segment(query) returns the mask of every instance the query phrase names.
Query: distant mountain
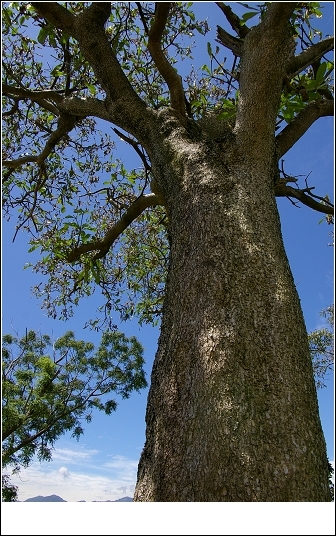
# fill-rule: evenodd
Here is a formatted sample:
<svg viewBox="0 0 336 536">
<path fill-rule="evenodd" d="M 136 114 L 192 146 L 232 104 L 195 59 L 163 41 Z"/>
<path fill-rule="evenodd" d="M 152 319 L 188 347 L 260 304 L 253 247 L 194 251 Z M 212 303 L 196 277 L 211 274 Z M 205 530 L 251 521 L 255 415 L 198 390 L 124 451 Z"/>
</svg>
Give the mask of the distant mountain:
<svg viewBox="0 0 336 536">
<path fill-rule="evenodd" d="M 43 496 L 39 496 L 41 495 L 26 499 L 24 502 L 68 502 L 66 501 L 57 495 Z"/>
<path fill-rule="evenodd" d="M 58 495 L 42 496 L 38 496 L 26 499 L 24 502 L 68 502 L 59 496 Z M 95 502 L 133 502 L 133 498 L 127 496 L 114 501 L 106 500 L 108 501 L 92 501 Z M 82 501 L 77 501 L 80 502 L 87 502 L 84 500 L 80 500 Z"/>
</svg>

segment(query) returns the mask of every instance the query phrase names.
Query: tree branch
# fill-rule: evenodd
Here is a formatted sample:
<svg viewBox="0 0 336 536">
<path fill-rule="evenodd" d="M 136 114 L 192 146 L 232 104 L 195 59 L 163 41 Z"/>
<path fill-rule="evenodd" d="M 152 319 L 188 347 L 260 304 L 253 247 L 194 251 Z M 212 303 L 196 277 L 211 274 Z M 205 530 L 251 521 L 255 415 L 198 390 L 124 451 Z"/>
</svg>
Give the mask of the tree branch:
<svg viewBox="0 0 336 536">
<path fill-rule="evenodd" d="M 8 167 L 14 169 L 20 166 L 25 163 L 32 162 L 37 162 L 40 166 L 53 150 L 58 142 L 73 129 L 76 123 L 76 118 L 66 114 L 61 114 L 61 116 L 59 117 L 57 129 L 52 133 L 46 143 L 44 148 L 40 154 L 41 155 L 28 155 L 17 159 L 5 161 L 1 162 L 3 166 Z"/>
<path fill-rule="evenodd" d="M 140 17 L 144 27 L 144 29 L 147 35 L 149 34 L 149 31 L 147 23 L 143 12 L 142 7 L 140 2 L 135 2 L 136 5 L 138 9 Z"/>
<path fill-rule="evenodd" d="M 242 147 L 246 147 L 245 153 L 247 157 L 260 165 L 260 154 L 267 154 L 266 146 L 273 154 L 274 150 L 274 135 L 280 100 L 288 59 L 293 51 L 294 44 L 289 22 L 290 17 L 297 4 L 289 2 L 269 2 L 267 10 L 261 22 L 252 28 L 243 41 L 243 52 L 239 77 L 240 91 L 238 97 L 235 131 L 237 137 L 237 141 Z M 263 103 L 257 107 L 256 103 Z"/>
<path fill-rule="evenodd" d="M 33 5 L 37 12 L 59 28 L 65 30 L 78 41 L 81 51 L 90 64 L 101 87 L 106 93 L 105 108 L 106 112 L 104 118 L 114 123 L 137 137 L 146 131 L 146 118 L 148 114 L 145 104 L 135 91 L 123 71 L 112 49 L 105 31 L 104 24 L 109 16 L 111 8 L 111 2 L 94 2 L 87 8 L 83 8 L 82 12 L 75 16 L 55 2 L 34 2 Z M 64 107 L 67 104 L 63 100 Z M 72 101 L 73 104 L 78 101 Z"/>
<path fill-rule="evenodd" d="M 181 78 L 170 64 L 165 55 L 161 47 L 161 41 L 163 33 L 167 20 L 171 4 L 170 2 L 156 3 L 155 17 L 149 31 L 148 49 L 155 64 L 168 86 L 171 99 L 171 107 L 184 116 L 186 115 L 185 97 Z"/>
<path fill-rule="evenodd" d="M 56 2 L 31 2 L 31 4 L 38 14 L 47 20 L 55 26 L 61 28 L 70 34 L 73 34 L 73 28 L 75 16 L 66 9 Z"/>
<path fill-rule="evenodd" d="M 303 189 L 297 189 L 287 185 L 285 181 L 280 180 L 275 186 L 275 197 L 285 197 L 298 199 L 302 203 L 307 206 L 321 213 L 333 215 L 334 213 L 334 206 L 329 202 L 322 198 L 311 193 L 314 187 Z M 320 202 L 317 201 L 313 198 L 319 199 Z"/>
<path fill-rule="evenodd" d="M 66 97 L 60 102 L 59 107 L 60 112 L 66 113 L 75 116 L 82 118 L 86 117 L 91 116 L 103 119 L 107 121 L 111 121 L 111 116 L 107 109 L 105 102 L 96 98 L 92 97 L 81 98 L 70 96 L 72 97 Z"/>
<path fill-rule="evenodd" d="M 5 112 L 3 112 L 2 116 L 4 117 L 8 117 L 14 115 L 19 109 L 19 103 L 20 99 L 16 97 L 8 95 L 10 96 L 8 97 L 15 101 L 12 107 L 9 111 Z"/>
<path fill-rule="evenodd" d="M 134 140 L 126 136 L 116 128 L 113 128 L 113 130 L 119 137 L 132 146 L 142 161 L 144 165 L 145 170 L 147 171 L 151 171 L 151 168 L 147 161 L 145 156 L 141 151 L 139 147 L 139 144 Z"/>
<path fill-rule="evenodd" d="M 325 116 L 334 116 L 334 100 L 330 100 L 320 99 L 322 100 L 313 101 L 308 104 L 276 137 L 277 147 L 277 153 L 279 158 L 285 154 L 303 135 L 318 118 Z"/>
<path fill-rule="evenodd" d="M 287 67 L 287 74 L 291 79 L 314 62 L 321 58 L 324 54 L 334 49 L 334 37 L 330 37 L 323 40 L 318 43 L 312 45 L 307 49 L 302 52 L 290 60 Z"/>
<path fill-rule="evenodd" d="M 299 2 L 272 2 L 268 5 L 265 17 L 266 24 L 269 25 L 269 24 L 278 30 L 283 31 L 287 27 L 288 23 L 290 17 L 293 13 Z"/>
<path fill-rule="evenodd" d="M 3 84 L 2 87 L 4 95 L 14 97 L 19 97 L 20 100 L 29 98 L 31 101 L 35 102 L 44 108 L 52 112 L 57 116 L 59 115 L 59 110 L 48 100 L 51 100 L 57 103 L 61 101 L 63 97 L 58 94 L 57 92 L 48 90 L 44 91 L 43 90 L 39 91 L 29 90 L 24 88 L 11 86 L 7 84 Z"/>
<path fill-rule="evenodd" d="M 224 46 L 230 50 L 237 56 L 241 56 L 242 52 L 243 45 L 243 41 L 233 36 L 227 32 L 222 28 L 219 26 L 217 26 L 217 40 Z"/>
<path fill-rule="evenodd" d="M 104 28 L 102 15 L 96 20 L 97 3 L 93 3 L 90 7 L 83 10 L 76 18 L 74 35 L 78 41 L 84 55 L 91 65 L 99 82 L 107 94 L 108 100 L 111 99 L 115 102 L 120 101 L 120 105 L 124 110 L 125 106 L 125 101 L 132 101 L 141 107 L 141 111 L 144 111 L 145 105 L 138 95 L 133 89 L 128 79 L 124 73 L 113 51 L 109 42 Z M 108 12 L 102 7 L 107 5 L 110 7 L 110 3 L 100 3 L 105 18 Z"/>
<path fill-rule="evenodd" d="M 100 251 L 94 257 L 95 260 L 105 256 L 115 241 L 126 228 L 147 208 L 153 206 L 162 205 L 163 203 L 159 195 L 153 194 L 142 195 L 137 198 L 122 216 L 120 220 L 109 229 L 102 240 L 90 242 L 82 245 L 74 249 L 68 254 L 67 259 L 68 262 L 72 262 L 78 259 L 82 254 L 97 250 Z"/>
<path fill-rule="evenodd" d="M 242 20 L 232 11 L 231 7 L 230 7 L 222 2 L 215 2 L 216 4 L 221 10 L 224 14 L 232 29 L 238 34 L 240 38 L 244 38 L 250 30 L 245 24 L 242 24 Z"/>
<path fill-rule="evenodd" d="M 16 452 L 29 444 L 30 444 L 36 439 L 37 439 L 47 431 L 48 431 L 50 427 L 48 423 L 43 429 L 31 436 L 30 436 L 14 447 L 12 447 L 4 451 L 3 454 L 4 458 L 8 457 L 12 455 Z M 2 441 L 4 441 L 11 434 L 6 431 L 5 431 L 2 437 Z M 14 429 L 12 433 L 18 430 L 21 426 L 25 424 L 26 423 L 22 423 Z"/>
<path fill-rule="evenodd" d="M 111 2 L 93 2 L 89 7 L 85 9 L 79 17 L 85 17 L 96 22 L 100 27 L 103 27 L 107 20 L 110 16 L 111 12 Z"/>
</svg>

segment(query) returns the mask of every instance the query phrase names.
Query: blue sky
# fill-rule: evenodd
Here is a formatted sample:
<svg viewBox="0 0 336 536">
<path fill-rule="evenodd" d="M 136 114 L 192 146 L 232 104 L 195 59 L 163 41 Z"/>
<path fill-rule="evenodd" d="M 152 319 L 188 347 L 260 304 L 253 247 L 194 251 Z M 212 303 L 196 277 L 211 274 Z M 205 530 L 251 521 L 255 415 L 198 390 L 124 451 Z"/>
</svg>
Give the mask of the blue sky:
<svg viewBox="0 0 336 536">
<path fill-rule="evenodd" d="M 56 494 L 68 501 L 114 500 L 127 495 L 132 497 L 136 478 L 137 465 L 145 437 L 145 413 L 147 390 L 134 394 L 129 399 L 120 402 L 116 412 L 109 416 L 96 411 L 92 423 L 85 425 L 85 432 L 78 442 L 67 434 L 57 442 L 52 461 L 40 464 L 37 460 L 12 481 L 19 486 L 19 500 L 23 501 L 31 496 Z M 319 222 L 323 216 L 304 206 L 296 208 L 286 198 L 278 200 L 285 246 L 300 298 L 308 332 L 325 325 L 319 311 L 334 302 L 334 248 L 329 245 L 331 241 L 331 227 Z M 57 338 L 69 329 L 75 331 L 76 337 L 99 344 L 99 335 L 82 328 L 88 318 L 87 309 L 95 306 L 95 297 L 82 301 L 74 317 L 66 323 L 47 318 L 39 302 L 30 292 L 30 288 L 39 281 L 39 277 L 28 270 L 23 270 L 24 264 L 32 260 L 34 254 L 28 254 L 27 237 L 21 231 L 13 244 L 15 221 L 3 222 L 2 245 L 2 333 L 25 333 L 26 328 L 38 330 Z M 286 173 L 293 175 L 303 175 L 300 184 L 304 185 L 304 177 L 309 174 L 309 186 L 316 186 L 315 193 L 322 196 L 328 193 L 333 201 L 334 158 L 334 118 L 321 118 L 284 158 Z M 216 23 L 226 28 L 224 18 L 217 6 L 211 2 L 197 2 L 194 11 L 203 17 L 209 17 L 211 32 L 205 37 L 198 37 L 198 52 L 194 55 L 196 63 L 202 64 L 208 61 L 206 46 L 207 41 L 215 44 Z M 127 336 L 135 335 L 145 348 L 146 369 L 148 382 L 160 330 L 147 326 L 139 326 L 134 319 L 119 326 Z M 322 424 L 326 439 L 329 459 L 334 461 L 333 398 L 333 377 L 329 377 L 328 388 L 318 391 Z M 333 34 L 333 2 L 323 3 L 325 15 L 320 24 L 325 34 Z M 240 13 L 240 6 L 231 4 L 236 12 Z M 117 139 L 117 145 L 124 146 L 123 142 Z"/>
</svg>

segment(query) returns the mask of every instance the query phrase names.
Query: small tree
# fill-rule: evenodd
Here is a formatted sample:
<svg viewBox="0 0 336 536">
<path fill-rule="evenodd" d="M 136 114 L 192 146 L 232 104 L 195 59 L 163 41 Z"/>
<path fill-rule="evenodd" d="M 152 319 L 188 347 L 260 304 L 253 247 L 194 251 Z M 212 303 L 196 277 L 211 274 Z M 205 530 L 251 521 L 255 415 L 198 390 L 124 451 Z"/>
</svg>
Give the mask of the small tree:
<svg viewBox="0 0 336 536">
<path fill-rule="evenodd" d="M 21 466 L 27 467 L 35 454 L 39 460 L 51 460 L 53 446 L 56 440 L 67 431 L 72 430 L 72 436 L 78 439 L 84 431 L 82 421 L 91 422 L 93 408 L 104 411 L 108 415 L 117 409 L 117 400 L 106 396 L 113 393 L 127 399 L 132 391 L 138 391 L 147 385 L 143 368 L 143 348 L 135 337 L 127 338 L 121 332 L 105 332 L 96 351 L 92 343 L 76 340 L 73 332 L 69 331 L 53 344 L 49 335 L 40 335 L 34 331 L 28 331 L 25 336 L 19 339 L 10 335 L 3 335 L 2 404 L 2 439 L 3 443 L 2 460 L 3 467 L 12 466 L 16 472 Z M 4 475 L 5 500 L 12 500 L 15 490 L 9 484 L 9 475 Z"/>
<path fill-rule="evenodd" d="M 321 314 L 326 320 L 328 327 L 326 327 L 315 330 L 308 335 L 311 355 L 312 357 L 313 367 L 315 378 L 317 388 L 325 387 L 325 378 L 333 368 L 334 364 L 334 334 L 332 330 L 334 323 L 334 304 L 321 311 Z"/>
<path fill-rule="evenodd" d="M 308 336 L 316 385 L 317 389 L 326 387 L 325 379 L 328 374 L 334 367 L 334 334 L 332 330 L 334 323 L 334 304 L 321 311 L 321 315 L 327 320 L 328 327 L 321 328 L 311 332 Z M 334 473 L 334 469 L 329 460 L 328 463 L 328 469 L 329 475 L 328 479 L 331 501 L 334 501 L 334 485 L 332 477 Z"/>
</svg>

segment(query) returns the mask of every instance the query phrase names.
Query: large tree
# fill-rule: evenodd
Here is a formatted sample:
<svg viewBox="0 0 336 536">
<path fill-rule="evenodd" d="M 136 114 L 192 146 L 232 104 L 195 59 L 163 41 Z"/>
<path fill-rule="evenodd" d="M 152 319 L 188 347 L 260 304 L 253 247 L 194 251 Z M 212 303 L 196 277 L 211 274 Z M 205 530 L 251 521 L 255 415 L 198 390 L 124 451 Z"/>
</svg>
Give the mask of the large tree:
<svg viewBox="0 0 336 536">
<path fill-rule="evenodd" d="M 283 168 L 283 156 L 320 117 L 333 115 L 332 64 L 327 54 L 333 49 L 333 37 L 323 39 L 311 23 L 320 13 L 318 3 L 272 2 L 253 4 L 241 19 L 222 1 L 211 6 L 232 29 L 217 28 L 218 47 L 207 43 L 211 66 L 204 66 L 201 75 L 193 69 L 182 79 L 179 72 L 182 58 L 190 57 L 193 33 L 207 34 L 207 22 L 197 21 L 189 3 L 33 2 L 29 4 L 14 2 L 3 6 L 5 122 L 3 191 L 6 215 L 18 209 L 17 229 L 31 232 L 31 250 L 39 248 L 44 254 L 33 269 L 49 277 L 35 289 L 51 316 L 68 318 L 81 298 L 100 286 L 103 298 L 100 317 L 90 321 L 98 330 L 101 322 L 111 322 L 117 311 L 123 319 L 137 313 L 141 321 L 161 321 L 161 333 L 153 367 L 146 416 L 146 441 L 139 465 L 134 501 L 330 501 L 326 448 L 320 421 L 306 327 L 282 239 L 276 196 L 283 196 L 332 217 L 333 207 L 328 196 L 315 194 L 307 183 L 303 189 Z M 107 127 L 136 151 L 141 167 L 126 170 L 126 162 L 112 158 L 113 145 Z M 225 47 L 232 63 L 219 60 L 219 47 Z"/>
</svg>

